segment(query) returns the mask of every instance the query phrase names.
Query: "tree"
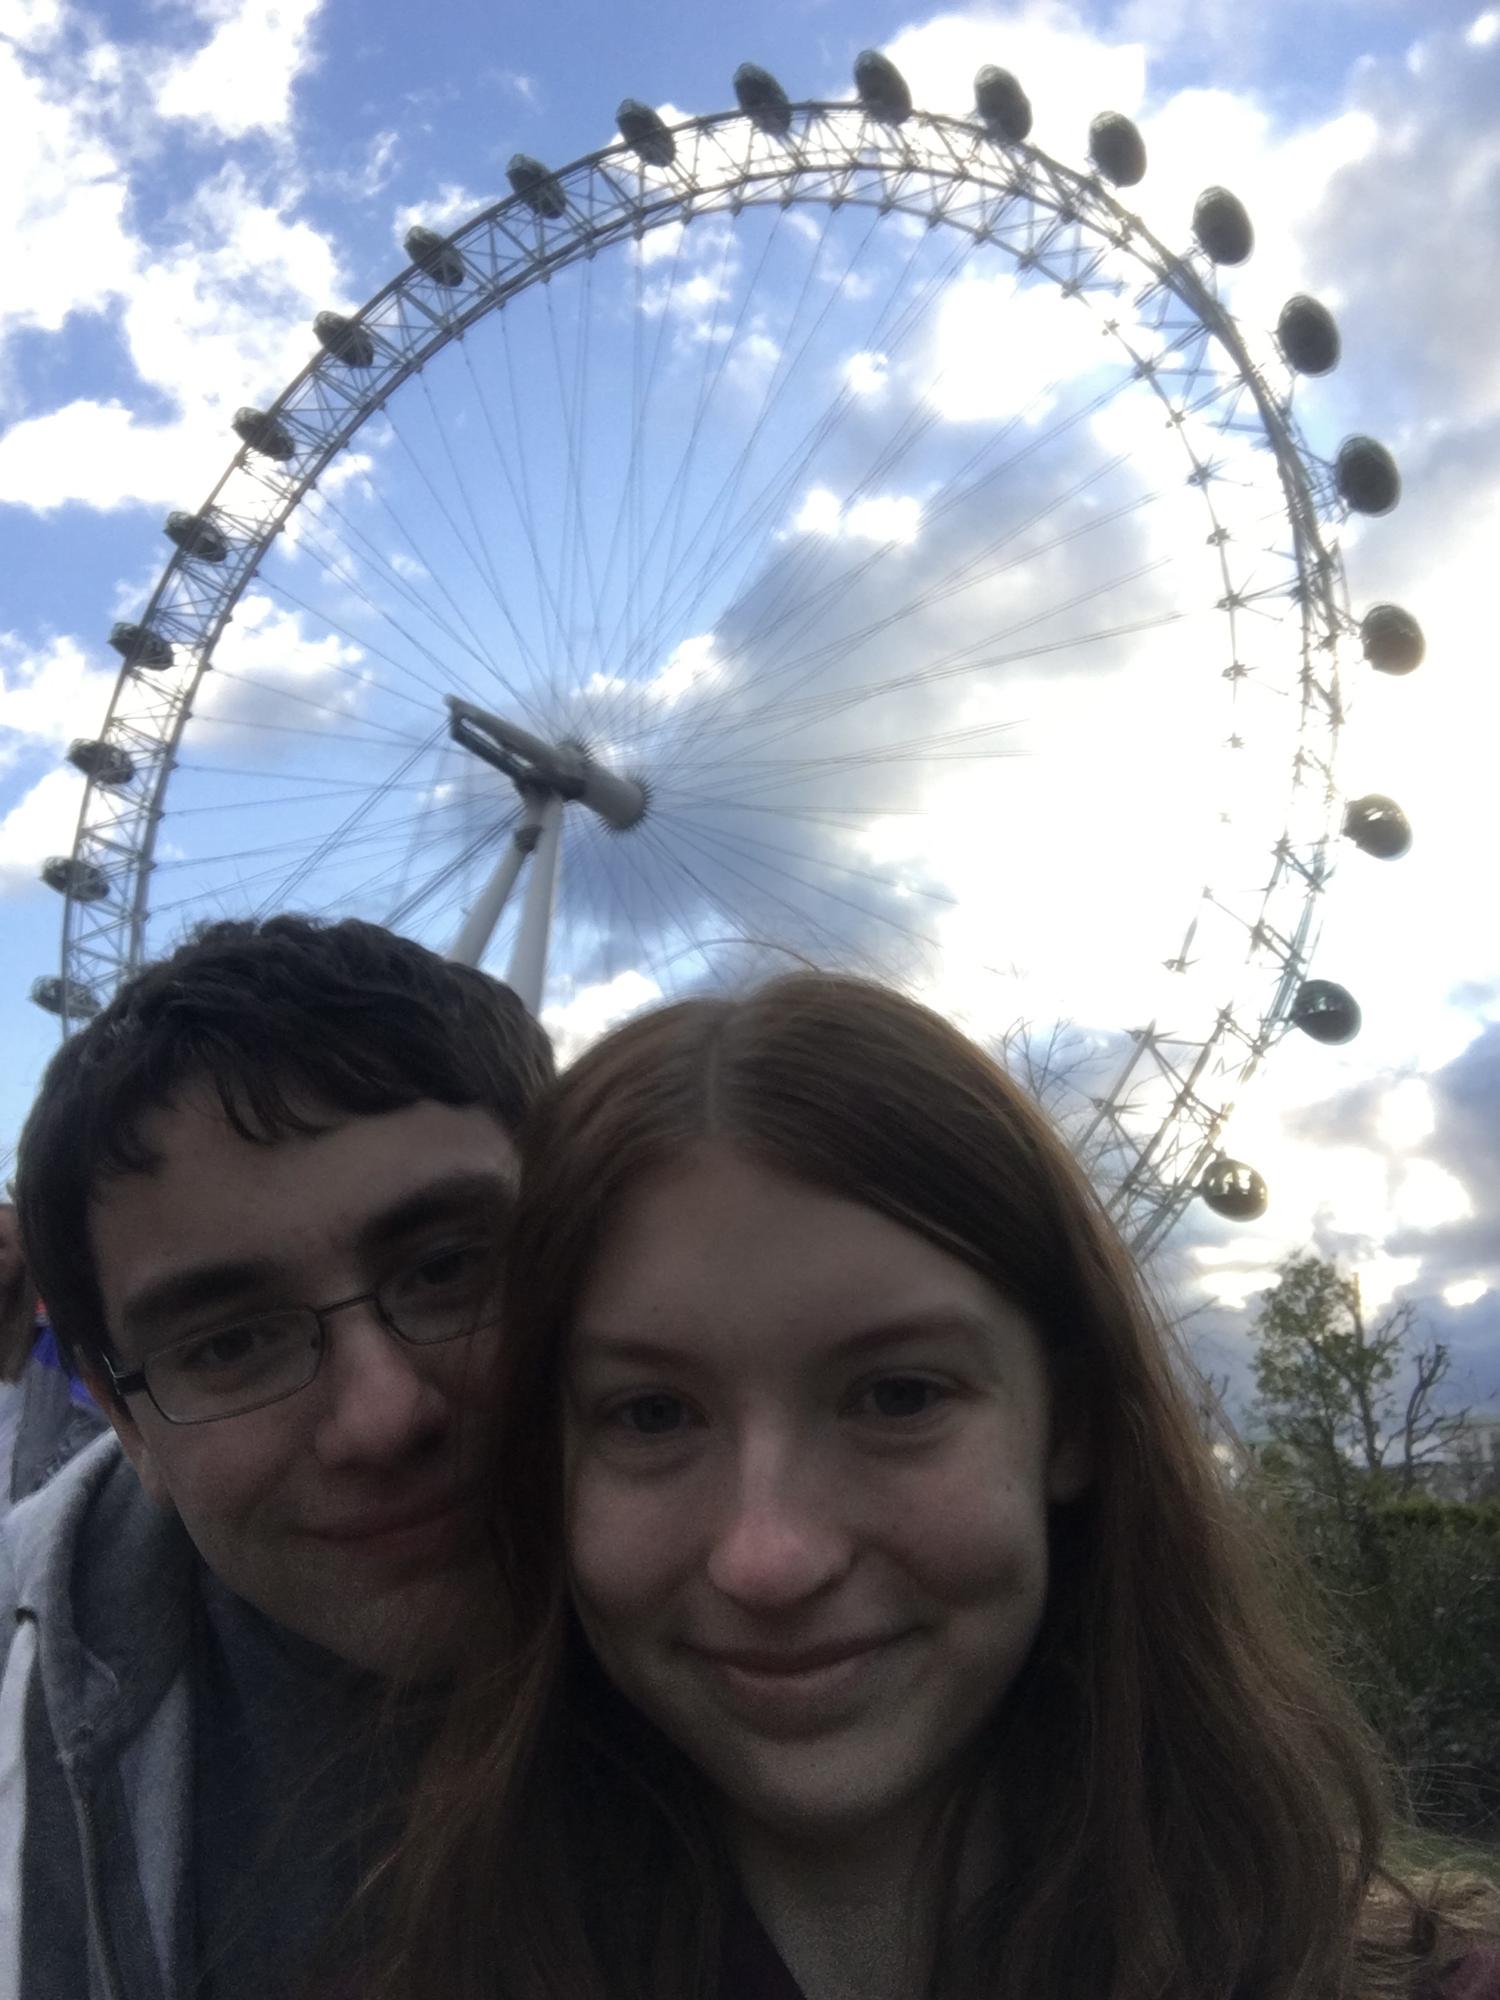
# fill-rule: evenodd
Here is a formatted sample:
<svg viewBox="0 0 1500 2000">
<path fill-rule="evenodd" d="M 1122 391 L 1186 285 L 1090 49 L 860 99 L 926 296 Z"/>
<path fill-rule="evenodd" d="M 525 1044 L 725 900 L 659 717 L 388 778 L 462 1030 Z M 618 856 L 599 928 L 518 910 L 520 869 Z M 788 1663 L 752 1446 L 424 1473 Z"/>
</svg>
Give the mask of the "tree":
<svg viewBox="0 0 1500 2000">
<path fill-rule="evenodd" d="M 1448 1453 L 1466 1429 L 1469 1412 L 1439 1413 L 1432 1397 L 1449 1370 L 1449 1350 L 1441 1340 L 1415 1350 L 1415 1378 L 1404 1400 L 1394 1384 L 1400 1367 L 1410 1356 L 1417 1315 L 1411 1303 L 1400 1303 L 1372 1328 L 1365 1319 L 1357 1276 L 1345 1276 L 1332 1261 L 1307 1255 L 1288 1259 L 1264 1299 L 1255 1326 L 1259 1344 L 1254 1366 L 1260 1397 L 1258 1413 L 1281 1462 L 1295 1472 L 1313 1496 L 1330 1502 L 1346 1522 L 1371 1500 L 1408 1497 L 1416 1490 L 1418 1467 Z"/>
</svg>

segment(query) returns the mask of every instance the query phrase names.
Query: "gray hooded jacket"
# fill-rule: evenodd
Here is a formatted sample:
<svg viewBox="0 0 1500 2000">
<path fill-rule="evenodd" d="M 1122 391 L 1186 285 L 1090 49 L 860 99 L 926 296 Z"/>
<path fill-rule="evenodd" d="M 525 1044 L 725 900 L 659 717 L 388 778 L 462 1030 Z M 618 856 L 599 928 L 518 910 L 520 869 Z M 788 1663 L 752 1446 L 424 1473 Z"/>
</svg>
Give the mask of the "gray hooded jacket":
<svg viewBox="0 0 1500 2000">
<path fill-rule="evenodd" d="M 93 1443 L 0 1525 L 0 2000 L 187 2000 L 191 1989 L 192 1915 L 185 1890 L 192 1821 L 192 1546 L 180 1523 L 151 1503 L 111 1433 Z"/>
</svg>

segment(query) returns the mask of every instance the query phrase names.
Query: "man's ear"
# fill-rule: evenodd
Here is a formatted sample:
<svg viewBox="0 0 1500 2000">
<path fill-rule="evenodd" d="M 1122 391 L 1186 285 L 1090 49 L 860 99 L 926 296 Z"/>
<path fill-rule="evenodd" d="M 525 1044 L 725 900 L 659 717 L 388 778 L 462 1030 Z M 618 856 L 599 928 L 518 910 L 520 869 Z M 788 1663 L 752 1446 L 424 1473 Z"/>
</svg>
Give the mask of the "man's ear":
<svg viewBox="0 0 1500 2000">
<path fill-rule="evenodd" d="M 151 1499 L 166 1511 L 173 1511 L 172 1497 L 147 1439 L 107 1377 L 86 1361 L 79 1361 L 79 1372 L 95 1401 L 112 1426 L 143 1487 Z"/>
</svg>

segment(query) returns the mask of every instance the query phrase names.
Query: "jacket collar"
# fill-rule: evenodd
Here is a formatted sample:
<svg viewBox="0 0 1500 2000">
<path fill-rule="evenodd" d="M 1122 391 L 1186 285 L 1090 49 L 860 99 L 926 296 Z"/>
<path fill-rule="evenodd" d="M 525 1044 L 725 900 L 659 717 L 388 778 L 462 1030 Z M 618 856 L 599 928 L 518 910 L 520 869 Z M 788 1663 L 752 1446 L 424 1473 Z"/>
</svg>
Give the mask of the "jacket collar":
<svg viewBox="0 0 1500 2000">
<path fill-rule="evenodd" d="M 193 1546 L 179 1520 L 150 1500 L 112 1433 L 90 1445 L 36 1494 L 13 1509 L 5 1524 L 16 1576 L 18 1608 L 36 1621 L 42 1676 L 59 1753 L 64 1764 L 106 1753 L 133 1736 L 163 1698 L 187 1656 L 192 1627 Z"/>
</svg>

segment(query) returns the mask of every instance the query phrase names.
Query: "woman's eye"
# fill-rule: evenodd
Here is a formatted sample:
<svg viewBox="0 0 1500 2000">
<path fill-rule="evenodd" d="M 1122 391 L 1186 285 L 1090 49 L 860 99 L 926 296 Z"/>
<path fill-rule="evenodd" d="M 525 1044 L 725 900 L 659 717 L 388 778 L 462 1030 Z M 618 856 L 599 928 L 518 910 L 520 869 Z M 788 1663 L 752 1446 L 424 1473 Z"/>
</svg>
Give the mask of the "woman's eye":
<svg viewBox="0 0 1500 2000">
<path fill-rule="evenodd" d="M 871 1383 L 863 1393 L 874 1405 L 874 1414 L 888 1420 L 910 1419 L 929 1415 L 939 1402 L 948 1398 L 949 1391 L 939 1384 L 925 1378 L 902 1376 L 890 1376 Z"/>
<path fill-rule="evenodd" d="M 606 1421 L 640 1438 L 657 1438 L 675 1435 L 678 1427 L 676 1421 L 686 1409 L 680 1398 L 661 1392 L 654 1392 L 635 1397 L 614 1407 L 607 1415 Z"/>
</svg>

